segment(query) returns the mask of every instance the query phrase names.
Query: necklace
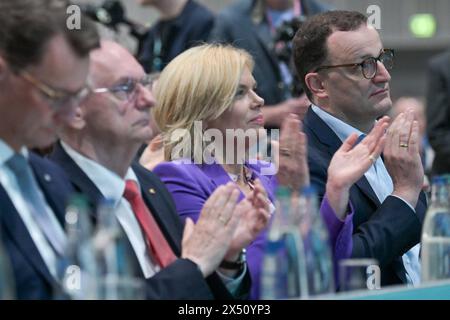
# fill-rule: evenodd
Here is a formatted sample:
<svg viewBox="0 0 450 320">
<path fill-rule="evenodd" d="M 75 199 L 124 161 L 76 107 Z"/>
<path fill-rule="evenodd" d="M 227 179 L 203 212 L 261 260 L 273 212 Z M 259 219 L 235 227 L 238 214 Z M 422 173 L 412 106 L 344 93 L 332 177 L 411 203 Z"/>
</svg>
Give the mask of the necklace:
<svg viewBox="0 0 450 320">
<path fill-rule="evenodd" d="M 254 185 L 253 180 L 254 182 L 253 175 L 251 169 L 247 168 L 248 167 L 243 166 L 243 173 L 239 174 L 235 174 L 229 173 L 228 174 L 233 182 L 237 183 L 240 179 L 242 175 L 244 184 L 248 185 L 252 191 L 254 189 Z"/>
</svg>

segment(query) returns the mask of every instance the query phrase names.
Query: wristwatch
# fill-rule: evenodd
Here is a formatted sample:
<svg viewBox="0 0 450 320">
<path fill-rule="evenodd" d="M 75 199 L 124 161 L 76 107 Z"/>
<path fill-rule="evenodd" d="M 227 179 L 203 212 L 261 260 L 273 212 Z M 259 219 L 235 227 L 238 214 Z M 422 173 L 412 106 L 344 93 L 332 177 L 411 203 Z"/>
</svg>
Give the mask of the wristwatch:
<svg viewBox="0 0 450 320">
<path fill-rule="evenodd" d="M 237 261 L 232 262 L 224 260 L 223 259 L 220 265 L 221 268 L 233 270 L 239 270 L 245 266 L 247 260 L 246 257 L 246 250 L 244 247 L 240 253 Z"/>
</svg>

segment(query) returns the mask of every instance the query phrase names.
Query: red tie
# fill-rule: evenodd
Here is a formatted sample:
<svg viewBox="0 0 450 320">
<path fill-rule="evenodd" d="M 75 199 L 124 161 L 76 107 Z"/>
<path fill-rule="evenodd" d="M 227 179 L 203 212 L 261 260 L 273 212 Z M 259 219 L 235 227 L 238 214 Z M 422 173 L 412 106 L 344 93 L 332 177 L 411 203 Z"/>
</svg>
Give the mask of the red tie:
<svg viewBox="0 0 450 320">
<path fill-rule="evenodd" d="M 162 233 L 149 209 L 144 202 L 137 184 L 131 180 L 127 180 L 124 196 L 130 204 L 138 220 L 140 225 L 143 230 L 151 252 L 153 256 L 161 267 L 165 267 L 177 259 L 167 241 Z"/>
</svg>

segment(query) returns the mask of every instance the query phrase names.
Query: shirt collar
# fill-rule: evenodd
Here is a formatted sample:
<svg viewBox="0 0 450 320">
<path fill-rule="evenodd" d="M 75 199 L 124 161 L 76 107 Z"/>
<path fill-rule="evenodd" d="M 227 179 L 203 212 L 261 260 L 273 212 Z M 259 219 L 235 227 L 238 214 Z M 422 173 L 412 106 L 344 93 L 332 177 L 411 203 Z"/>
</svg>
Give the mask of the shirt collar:
<svg viewBox="0 0 450 320">
<path fill-rule="evenodd" d="M 316 105 L 312 104 L 312 110 L 331 128 L 339 138 L 342 142 L 349 136 L 353 133 L 357 133 L 358 137 L 364 133 L 339 119 L 333 116 Z"/>
<path fill-rule="evenodd" d="M 3 166 L 15 153 L 15 152 L 4 140 L 0 139 L 0 166 Z M 26 147 L 22 147 L 19 153 L 21 153 L 27 160 L 29 156 L 29 152 Z"/>
<path fill-rule="evenodd" d="M 124 180 L 118 175 L 100 164 L 84 156 L 72 148 L 67 144 L 62 141 L 61 142 L 62 147 L 95 185 L 105 198 L 112 199 L 116 206 L 123 196 L 125 188 L 125 180 L 133 180 L 139 187 L 139 183 L 136 175 L 130 166 L 127 172 Z"/>
</svg>

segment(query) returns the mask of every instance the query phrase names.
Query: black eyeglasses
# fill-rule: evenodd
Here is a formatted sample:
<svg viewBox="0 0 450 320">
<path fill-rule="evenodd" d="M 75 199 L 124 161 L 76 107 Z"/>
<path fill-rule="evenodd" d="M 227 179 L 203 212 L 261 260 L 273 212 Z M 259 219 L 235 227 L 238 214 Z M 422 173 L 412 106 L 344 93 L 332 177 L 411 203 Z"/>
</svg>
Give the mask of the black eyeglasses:
<svg viewBox="0 0 450 320">
<path fill-rule="evenodd" d="M 374 78 L 377 72 L 377 62 L 380 61 L 384 66 L 388 70 L 392 70 L 394 63 L 394 50 L 390 49 L 384 49 L 377 58 L 373 57 L 368 57 L 370 58 L 365 59 L 360 63 L 355 63 L 336 65 L 325 66 L 321 66 L 315 69 L 314 72 L 317 72 L 321 70 L 342 67 L 355 67 L 360 66 L 362 71 L 363 76 L 367 79 L 371 79 Z"/>
<path fill-rule="evenodd" d="M 116 98 L 122 101 L 131 101 L 135 96 L 137 92 L 138 84 L 139 84 L 146 88 L 150 90 L 155 79 L 155 78 L 149 75 L 146 75 L 140 80 L 129 78 L 124 79 L 121 83 L 116 85 L 112 87 L 107 87 L 91 89 L 91 93 L 104 93 L 109 92 L 113 94 Z"/>
<path fill-rule="evenodd" d="M 68 93 L 57 90 L 52 88 L 26 71 L 22 71 L 20 74 L 20 77 L 27 81 L 37 89 L 44 97 L 47 101 L 51 108 L 55 110 L 60 110 L 65 108 L 69 106 L 77 105 L 83 101 L 89 93 L 89 89 L 87 85 L 75 93 Z"/>
</svg>

